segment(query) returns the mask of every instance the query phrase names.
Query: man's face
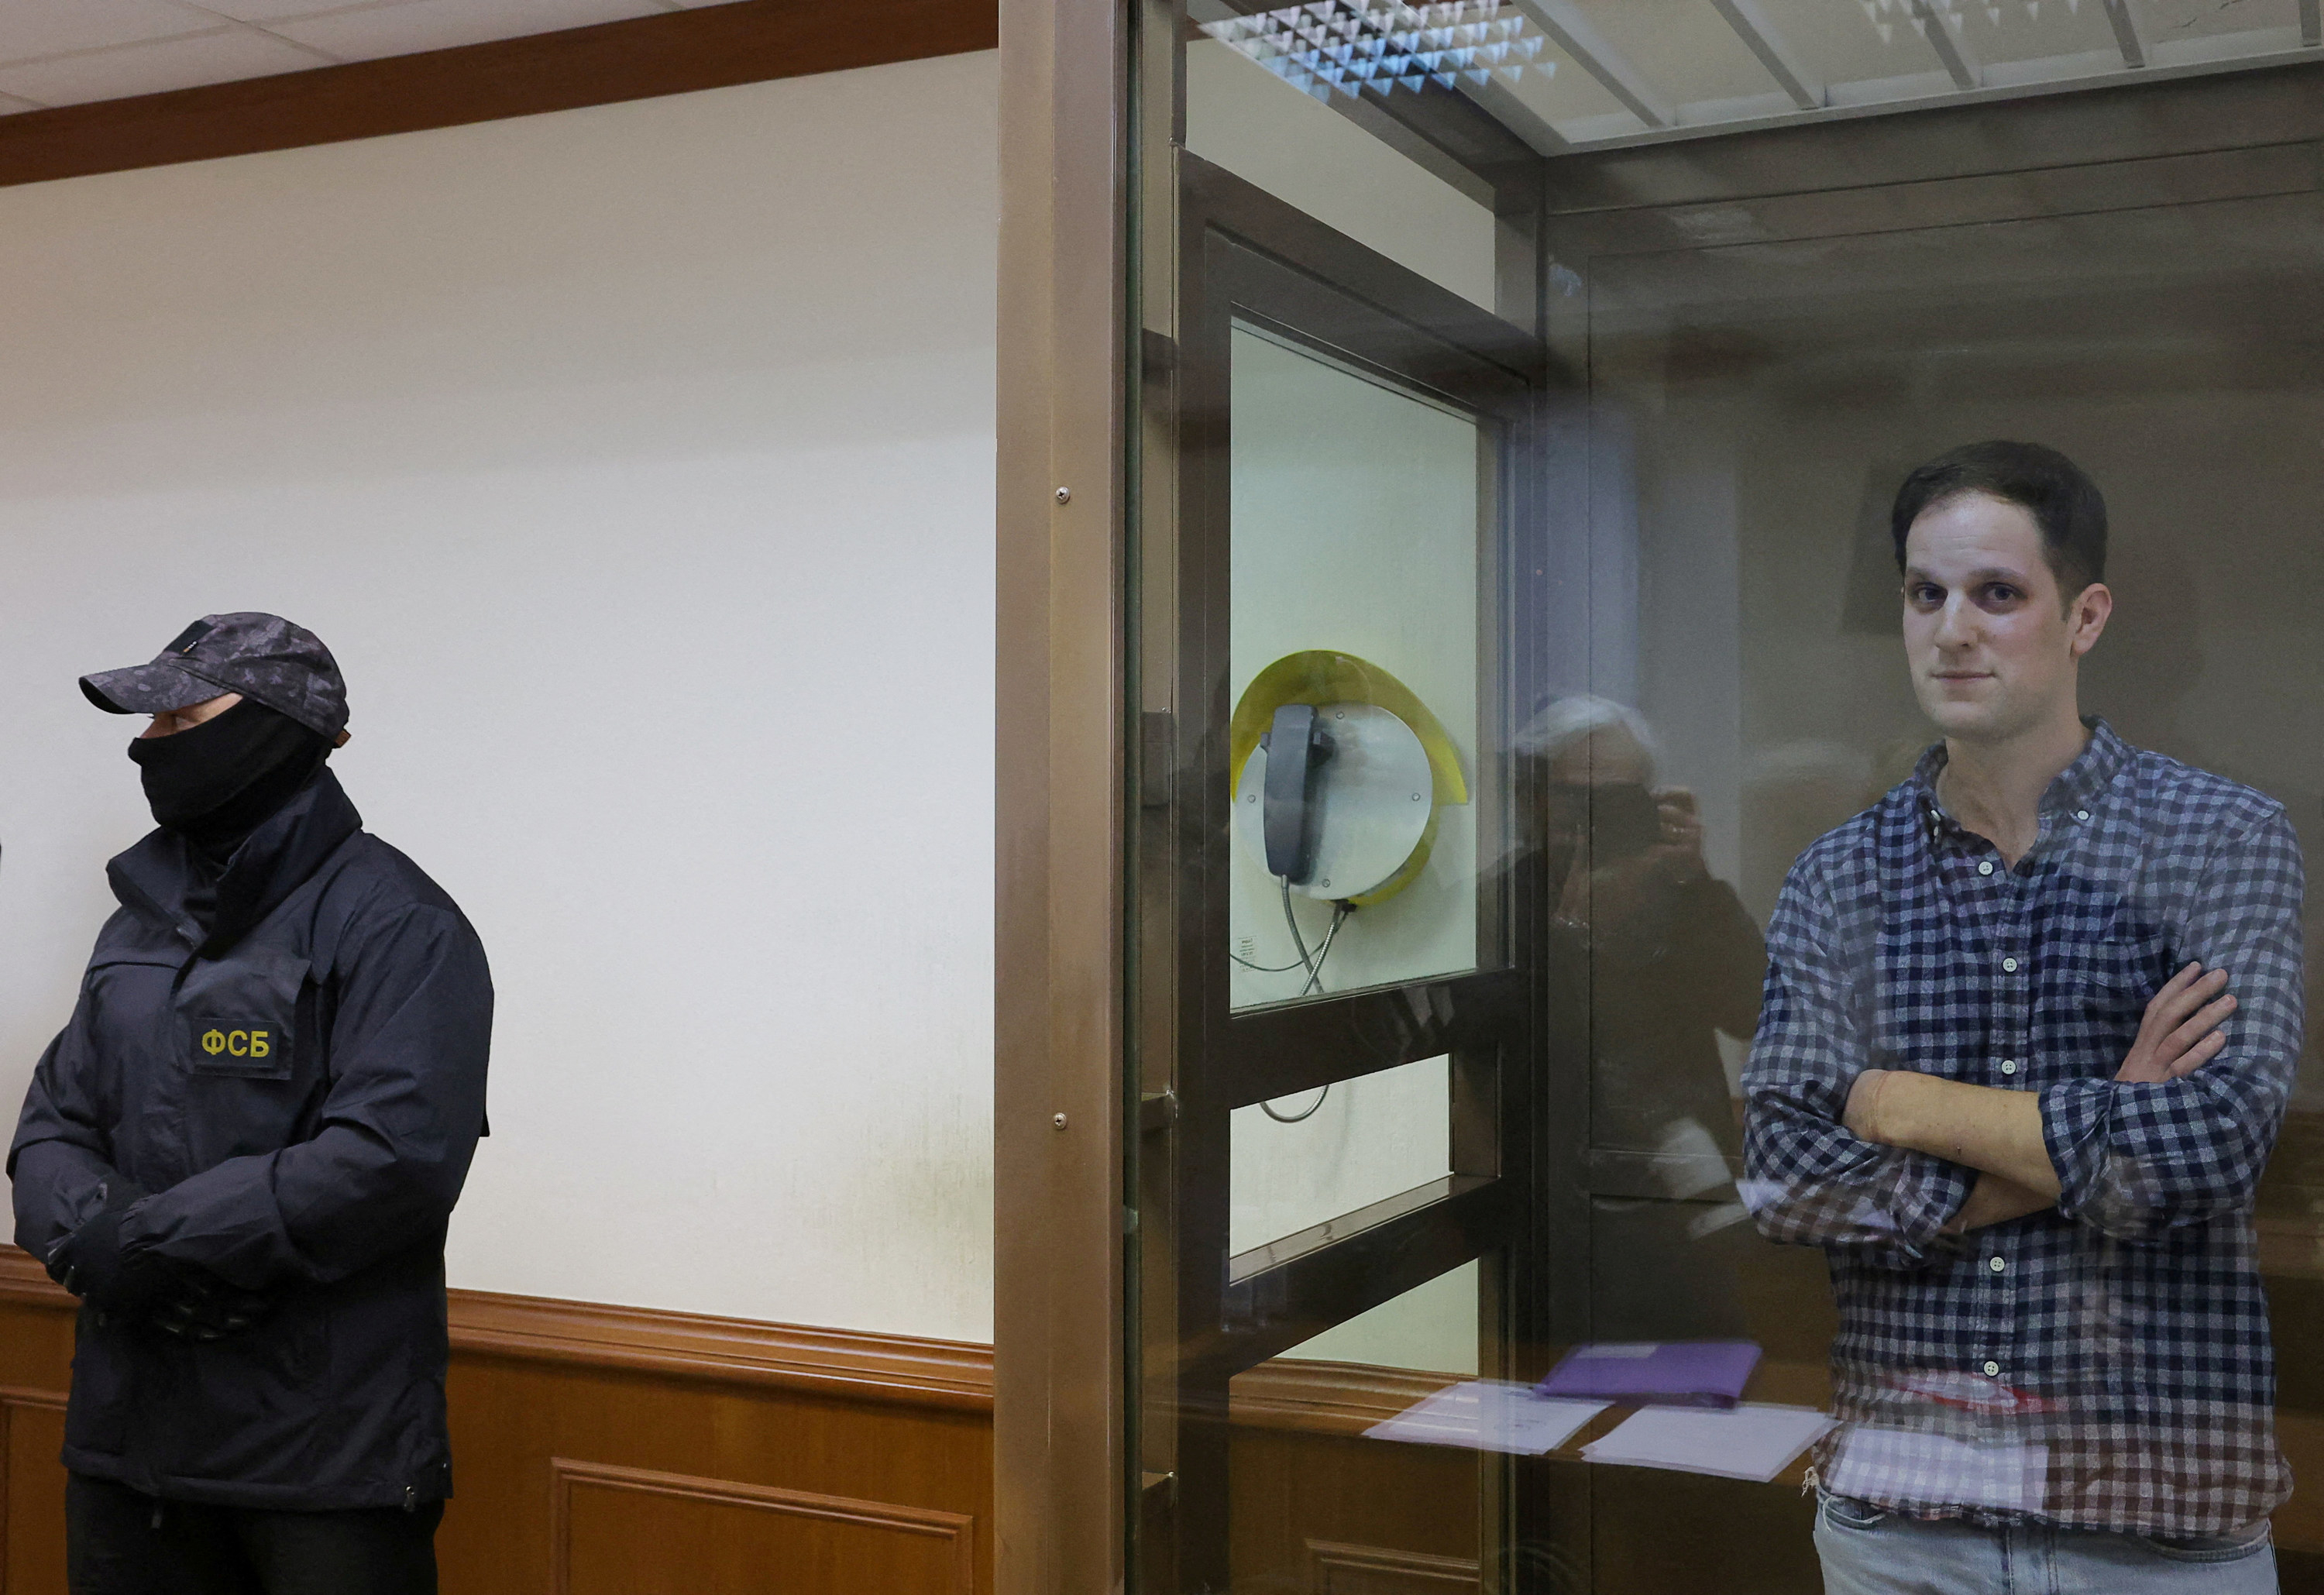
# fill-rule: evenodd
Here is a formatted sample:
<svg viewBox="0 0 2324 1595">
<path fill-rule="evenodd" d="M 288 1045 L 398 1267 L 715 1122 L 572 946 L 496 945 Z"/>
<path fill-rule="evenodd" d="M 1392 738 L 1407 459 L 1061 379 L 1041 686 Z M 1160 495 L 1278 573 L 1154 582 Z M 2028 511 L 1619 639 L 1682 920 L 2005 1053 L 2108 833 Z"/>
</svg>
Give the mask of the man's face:
<svg viewBox="0 0 2324 1595">
<path fill-rule="evenodd" d="M 1907 536 L 1903 631 L 1914 690 L 1924 711 L 1948 737 L 1973 742 L 2006 741 L 2075 709 L 2079 660 L 2101 633 L 2112 603 L 2107 588 L 2095 583 L 2068 601 L 2048 565 L 2038 524 L 2023 507 L 1978 493 L 1962 493 L 1933 505 L 1914 522 Z"/>
<path fill-rule="evenodd" d="M 139 733 L 139 740 L 148 740 L 169 736 L 199 724 L 224 713 L 242 701 L 242 694 L 229 693 L 191 705 L 154 715 L 148 727 Z"/>
</svg>

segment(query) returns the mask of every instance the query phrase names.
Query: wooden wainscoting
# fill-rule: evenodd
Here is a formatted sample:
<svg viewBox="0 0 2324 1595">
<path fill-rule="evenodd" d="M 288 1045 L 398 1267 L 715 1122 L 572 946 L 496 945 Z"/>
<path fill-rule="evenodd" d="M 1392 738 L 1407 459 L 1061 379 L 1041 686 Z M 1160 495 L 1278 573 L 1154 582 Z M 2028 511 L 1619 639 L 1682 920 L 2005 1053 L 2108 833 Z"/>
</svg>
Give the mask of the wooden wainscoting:
<svg viewBox="0 0 2324 1595">
<path fill-rule="evenodd" d="M 734 1587 L 779 1568 L 802 1587 L 927 1591 L 932 1595 L 971 1595 L 977 1587 L 974 1515 L 577 1461 L 553 1459 L 552 1539 L 557 1595 L 618 1595 L 666 1583 L 670 1564 L 720 1570 L 712 1587 Z"/>
<path fill-rule="evenodd" d="M 1363 1437 L 1365 1430 L 1462 1377 L 1341 1362 L 1278 1358 L 1236 1376 L 1230 1383 L 1232 1562 L 1237 1589 L 1296 1591 L 1297 1595 L 1478 1595 L 1480 1556 L 1479 1475 L 1473 1453 L 1452 1447 L 1390 1444 Z"/>
<path fill-rule="evenodd" d="M 449 1384 L 456 1490 L 438 1540 L 446 1595 L 988 1595 L 991 1589 L 991 1358 L 990 1347 L 457 1290 L 449 1298 L 454 1355 Z M 60 1450 L 74 1305 L 23 1252 L 0 1248 L 0 1595 L 64 1595 Z"/>
</svg>

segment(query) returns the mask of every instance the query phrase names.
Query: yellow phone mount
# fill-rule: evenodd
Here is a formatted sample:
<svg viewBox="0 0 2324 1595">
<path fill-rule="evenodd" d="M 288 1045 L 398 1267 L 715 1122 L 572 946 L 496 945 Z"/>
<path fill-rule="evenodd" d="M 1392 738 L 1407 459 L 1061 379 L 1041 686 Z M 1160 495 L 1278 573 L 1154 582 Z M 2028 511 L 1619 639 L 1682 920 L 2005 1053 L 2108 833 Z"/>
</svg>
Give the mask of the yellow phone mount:
<svg viewBox="0 0 2324 1595">
<path fill-rule="evenodd" d="M 1310 650 L 1280 658 L 1254 676 L 1236 706 L 1230 726 L 1230 770 L 1237 833 L 1264 867 L 1268 867 L 1268 750 L 1260 745 L 1286 706 L 1312 705 L 1313 721 L 1328 750 L 1303 787 L 1301 822 L 1313 832 L 1296 879 L 1286 871 L 1293 892 L 1364 908 L 1387 900 L 1412 882 L 1425 867 L 1435 839 L 1439 808 L 1470 800 L 1457 752 L 1440 722 L 1409 688 L 1381 667 L 1337 650 Z"/>
</svg>

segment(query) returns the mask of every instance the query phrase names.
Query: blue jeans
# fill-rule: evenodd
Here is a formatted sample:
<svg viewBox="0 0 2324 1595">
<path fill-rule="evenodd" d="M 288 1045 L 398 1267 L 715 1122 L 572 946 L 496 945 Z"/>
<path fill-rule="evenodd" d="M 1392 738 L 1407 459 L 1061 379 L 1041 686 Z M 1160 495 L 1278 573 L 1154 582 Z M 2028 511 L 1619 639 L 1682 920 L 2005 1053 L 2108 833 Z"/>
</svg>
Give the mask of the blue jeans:
<svg viewBox="0 0 2324 1595">
<path fill-rule="evenodd" d="M 1826 1494 L 1821 1497 L 1814 1535 L 1828 1595 L 2275 1595 L 2278 1588 L 2272 1541 L 2264 1524 L 2241 1539 L 2163 1542 L 2139 1535 L 2046 1526 L 1989 1528 L 1960 1522 L 1921 1520 L 1893 1514 L 1845 1497 Z"/>
</svg>

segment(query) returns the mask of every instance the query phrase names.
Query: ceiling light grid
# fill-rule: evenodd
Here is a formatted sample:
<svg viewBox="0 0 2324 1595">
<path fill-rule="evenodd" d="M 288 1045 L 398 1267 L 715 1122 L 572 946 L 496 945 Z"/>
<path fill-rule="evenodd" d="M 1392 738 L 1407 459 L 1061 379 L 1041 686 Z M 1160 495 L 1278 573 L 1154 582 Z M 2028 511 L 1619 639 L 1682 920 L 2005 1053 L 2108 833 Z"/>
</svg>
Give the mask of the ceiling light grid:
<svg viewBox="0 0 2324 1595">
<path fill-rule="evenodd" d="M 1554 71 L 1554 61 L 1540 59 L 1547 41 L 1511 0 L 1452 0 L 1448 3 L 1412 5 L 1397 0 L 1308 0 L 1305 4 L 1204 23 L 1202 31 L 1305 92 L 1328 101 L 1334 94 L 1356 97 L 1367 89 L 1386 97 L 1400 89 L 1484 88 L 1496 78 L 1515 84 L 1527 69 L 1545 77 Z"/>
</svg>

